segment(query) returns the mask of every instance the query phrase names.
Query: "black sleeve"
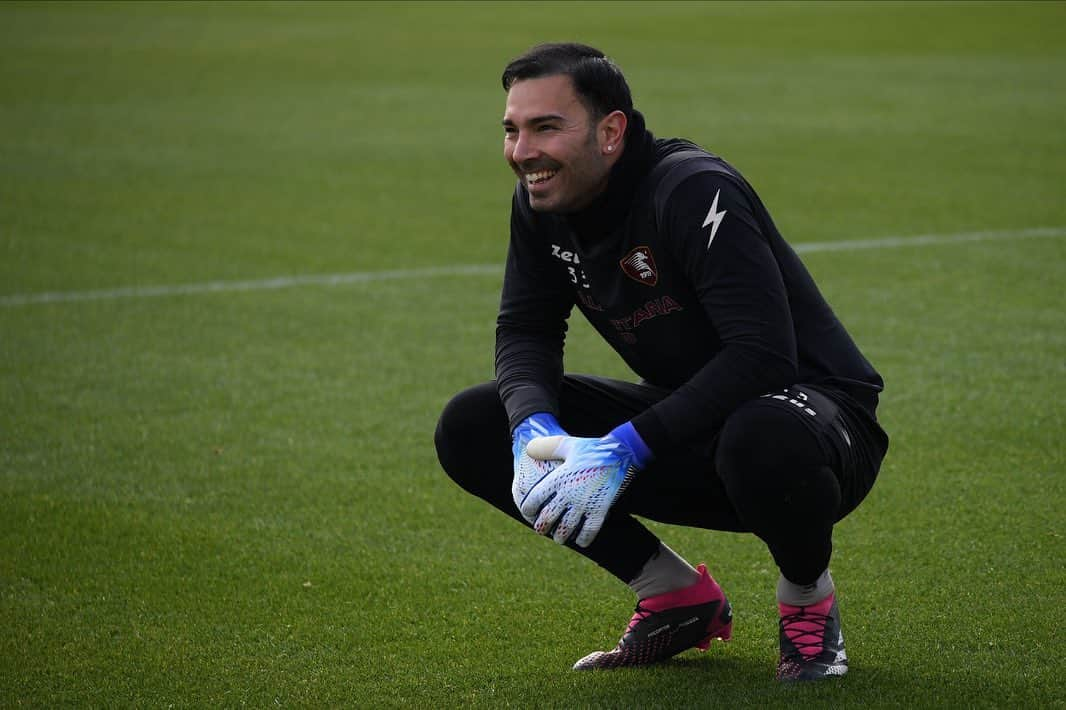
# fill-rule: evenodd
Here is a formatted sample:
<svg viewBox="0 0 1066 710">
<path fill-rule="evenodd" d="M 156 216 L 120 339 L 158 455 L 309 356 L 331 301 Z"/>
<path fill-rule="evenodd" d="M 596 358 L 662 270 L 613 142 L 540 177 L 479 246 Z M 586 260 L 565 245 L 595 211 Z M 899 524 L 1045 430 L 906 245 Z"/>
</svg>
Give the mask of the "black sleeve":
<svg viewBox="0 0 1066 710">
<path fill-rule="evenodd" d="M 793 383 L 797 372 L 797 343 L 783 276 L 756 214 L 757 208 L 740 184 L 718 173 L 702 172 L 685 179 L 665 200 L 660 230 L 684 271 L 722 347 L 703 367 L 675 391 L 632 421 L 653 452 L 699 438 L 706 439 L 722 426 L 727 416 L 745 401 Z"/>
<path fill-rule="evenodd" d="M 563 372 L 563 350 L 568 318 L 574 302 L 574 290 L 557 264 L 553 263 L 546 237 L 536 229 L 533 214 L 523 208 L 524 192 L 518 187 L 512 204 L 510 241 L 496 331 L 496 351 L 495 360 L 497 387 L 512 429 L 530 414 L 543 411 L 559 417 L 558 394 Z"/>
</svg>

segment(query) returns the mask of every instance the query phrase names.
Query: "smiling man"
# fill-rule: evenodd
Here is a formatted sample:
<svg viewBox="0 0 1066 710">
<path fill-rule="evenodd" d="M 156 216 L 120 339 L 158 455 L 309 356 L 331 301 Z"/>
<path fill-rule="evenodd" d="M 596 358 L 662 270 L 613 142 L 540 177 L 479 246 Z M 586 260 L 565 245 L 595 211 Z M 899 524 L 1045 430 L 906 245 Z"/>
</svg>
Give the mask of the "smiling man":
<svg viewBox="0 0 1066 710">
<path fill-rule="evenodd" d="M 882 379 L 860 352 L 749 184 L 724 160 L 683 139 L 657 139 L 647 130 L 620 69 L 599 50 L 575 43 L 537 45 L 505 68 L 504 156 L 518 177 L 511 208 L 510 242 L 496 334 L 496 380 L 460 392 L 443 410 L 434 439 L 442 467 L 459 485 L 536 531 L 585 556 L 629 586 L 637 597 L 637 608 L 615 649 L 590 653 L 574 665 L 579 670 L 651 664 L 732 636 L 732 607 L 704 564 L 694 568 L 639 522 L 638 516 L 670 524 L 754 534 L 764 541 L 780 572 L 776 590 L 780 617 L 778 679 L 811 680 L 842 675 L 848 670 L 834 582 L 829 573 L 833 525 L 856 507 L 871 489 L 889 443 L 875 416 Z M 563 356 L 567 319 L 575 306 L 634 371 L 635 382 L 564 373 Z"/>
<path fill-rule="evenodd" d="M 530 207 L 535 211 L 561 214 L 578 212 L 606 191 L 609 173 L 621 152 L 616 150 L 623 139 L 628 118 L 617 110 L 596 120 L 596 106 L 584 104 L 574 90 L 569 75 L 557 75 L 513 84 L 509 92 L 503 125 L 505 132 L 505 157 L 526 188 Z"/>
</svg>

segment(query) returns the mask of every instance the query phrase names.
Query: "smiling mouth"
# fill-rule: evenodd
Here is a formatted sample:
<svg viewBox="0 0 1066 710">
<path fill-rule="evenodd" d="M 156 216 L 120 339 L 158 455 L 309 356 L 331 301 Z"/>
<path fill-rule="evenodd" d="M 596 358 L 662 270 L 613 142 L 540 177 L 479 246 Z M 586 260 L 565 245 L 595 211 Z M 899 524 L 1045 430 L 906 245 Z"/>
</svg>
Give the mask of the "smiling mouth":
<svg viewBox="0 0 1066 710">
<path fill-rule="evenodd" d="M 530 186 L 542 185 L 551 179 L 557 174 L 558 170 L 542 170 L 523 174 L 527 185 Z"/>
</svg>

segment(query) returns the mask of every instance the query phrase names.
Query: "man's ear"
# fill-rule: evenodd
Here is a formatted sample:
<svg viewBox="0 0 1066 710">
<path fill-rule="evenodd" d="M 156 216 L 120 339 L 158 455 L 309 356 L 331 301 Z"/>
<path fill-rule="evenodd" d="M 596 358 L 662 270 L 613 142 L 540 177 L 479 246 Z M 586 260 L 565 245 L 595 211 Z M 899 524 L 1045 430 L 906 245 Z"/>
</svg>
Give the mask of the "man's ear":
<svg viewBox="0 0 1066 710">
<path fill-rule="evenodd" d="M 620 153 L 628 122 L 626 115 L 621 111 L 617 110 L 612 112 L 600 120 L 597 131 L 601 152 L 607 155 L 612 155 Z"/>
</svg>

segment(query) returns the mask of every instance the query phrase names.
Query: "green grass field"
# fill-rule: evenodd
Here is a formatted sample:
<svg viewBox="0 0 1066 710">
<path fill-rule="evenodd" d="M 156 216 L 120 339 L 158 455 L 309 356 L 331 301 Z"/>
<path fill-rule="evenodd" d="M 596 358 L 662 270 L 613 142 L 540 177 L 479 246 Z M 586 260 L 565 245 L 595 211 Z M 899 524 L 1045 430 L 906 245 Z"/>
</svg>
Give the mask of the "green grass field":
<svg viewBox="0 0 1066 710">
<path fill-rule="evenodd" d="M 0 4 L 0 706 L 845 707 L 1064 707 L 1063 670 L 1066 324 L 1066 2 L 1028 4 L 550 4 Z M 776 685 L 775 569 L 761 544 L 749 537 L 654 525 L 669 544 L 693 561 L 707 560 L 737 612 L 734 641 L 648 670 L 579 675 L 568 668 L 582 654 L 613 645 L 633 608 L 631 594 L 607 574 L 465 495 L 440 472 L 431 441 L 438 412 L 455 391 L 492 376 L 493 331 L 513 180 L 501 157 L 502 65 L 535 42 L 562 39 L 598 44 L 622 65 L 653 131 L 697 140 L 737 165 L 755 186 L 886 383 L 880 415 L 894 442 L 873 495 L 837 529 L 834 567 L 853 670 L 841 682 L 796 688 Z M 576 316 L 568 348 L 568 369 L 628 377 L 623 365 Z"/>
</svg>

